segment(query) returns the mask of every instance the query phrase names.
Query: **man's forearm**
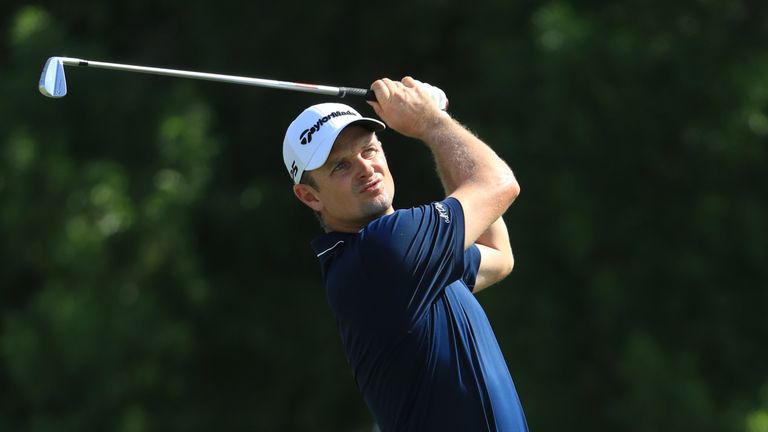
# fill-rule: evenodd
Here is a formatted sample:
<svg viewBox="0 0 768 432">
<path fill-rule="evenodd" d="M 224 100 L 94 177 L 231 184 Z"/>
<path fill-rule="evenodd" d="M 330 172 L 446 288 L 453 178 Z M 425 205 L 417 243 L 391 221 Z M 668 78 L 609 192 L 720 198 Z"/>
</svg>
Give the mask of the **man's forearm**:
<svg viewBox="0 0 768 432">
<path fill-rule="evenodd" d="M 451 191 L 469 185 L 482 187 L 489 192 L 488 199 L 502 198 L 499 206 L 505 208 L 510 204 L 509 198 L 516 196 L 518 186 L 509 167 L 492 149 L 438 107 L 426 90 L 410 77 L 405 77 L 400 84 L 384 78 L 373 83 L 372 88 L 376 95 L 376 102 L 369 102 L 380 117 L 393 129 L 404 135 L 421 140 L 431 149 L 435 159 L 439 176 Z"/>
<path fill-rule="evenodd" d="M 500 218 L 490 226 L 476 241 L 476 243 L 507 253 L 511 256 L 512 253 L 506 226 L 502 218 Z M 456 176 L 450 169 L 441 169 L 439 164 L 437 170 L 446 195 L 450 195 L 459 185 L 457 179 L 462 175 Z M 454 168 L 461 171 L 469 171 L 471 167 L 460 166 L 467 158 L 460 157 L 463 148 L 459 147 L 453 155 L 448 155 L 448 159 L 452 157 L 460 165 Z M 472 133 L 464 128 L 465 132 Z"/>
<path fill-rule="evenodd" d="M 503 218 L 499 218 L 492 224 L 489 227 L 476 241 L 476 243 L 495 249 L 510 255 L 512 254 L 508 231 Z"/>
<path fill-rule="evenodd" d="M 446 114 L 435 120 L 422 139 L 432 152 L 435 160 L 437 172 L 445 190 L 448 195 L 465 182 L 492 183 L 504 178 L 513 178 L 512 172 L 505 162 L 488 146 L 468 130 Z"/>
</svg>

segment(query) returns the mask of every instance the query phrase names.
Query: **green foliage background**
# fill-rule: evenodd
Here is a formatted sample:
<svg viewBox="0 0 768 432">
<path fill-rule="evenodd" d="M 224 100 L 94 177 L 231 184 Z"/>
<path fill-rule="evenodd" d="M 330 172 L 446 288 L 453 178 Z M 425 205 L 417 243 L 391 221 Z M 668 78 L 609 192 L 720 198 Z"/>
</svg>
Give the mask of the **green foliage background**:
<svg viewBox="0 0 768 432">
<path fill-rule="evenodd" d="M 0 3 L 0 431 L 189 431 L 302 430 L 369 431 L 372 421 L 354 387 L 320 284 L 319 270 L 307 242 L 320 231 L 312 215 L 293 198 L 280 154 L 284 128 L 305 106 L 328 99 L 314 95 L 68 67 L 69 95 L 61 100 L 45 99 L 34 88 L 45 60 L 52 55 L 361 87 L 380 77 L 412 75 L 447 91 L 453 115 L 491 144 L 514 168 L 524 191 L 506 216 L 517 260 L 516 271 L 500 285 L 480 295 L 507 358 L 532 430 L 713 431 L 768 432 L 768 3 L 750 0 L 453 2 L 430 0 L 394 3 L 241 2 L 237 1 L 11 2 Z M 382 135 L 398 188 L 396 207 L 410 206 L 441 197 L 427 149 L 390 131 Z M 352 102 L 360 111 L 374 114 L 364 103 Z"/>
</svg>

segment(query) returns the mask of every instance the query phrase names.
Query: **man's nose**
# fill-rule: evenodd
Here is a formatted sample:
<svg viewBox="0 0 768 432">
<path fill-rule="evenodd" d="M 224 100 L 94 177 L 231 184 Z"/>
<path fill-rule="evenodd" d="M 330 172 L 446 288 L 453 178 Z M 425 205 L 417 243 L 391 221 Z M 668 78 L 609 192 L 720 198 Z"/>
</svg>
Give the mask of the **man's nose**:
<svg viewBox="0 0 768 432">
<path fill-rule="evenodd" d="M 357 158 L 357 162 L 358 178 L 366 178 L 371 176 L 375 172 L 373 166 L 373 162 L 367 159 L 360 157 Z"/>
</svg>

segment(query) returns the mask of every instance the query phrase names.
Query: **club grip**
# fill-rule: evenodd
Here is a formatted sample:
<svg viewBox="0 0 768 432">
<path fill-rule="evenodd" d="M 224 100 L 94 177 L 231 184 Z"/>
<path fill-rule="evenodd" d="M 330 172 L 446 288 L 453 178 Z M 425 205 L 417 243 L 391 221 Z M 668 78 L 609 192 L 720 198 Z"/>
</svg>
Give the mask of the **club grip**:
<svg viewBox="0 0 768 432">
<path fill-rule="evenodd" d="M 355 88 L 343 87 L 339 87 L 339 91 L 338 96 L 342 98 L 350 96 L 362 97 L 369 101 L 376 101 L 375 95 L 373 91 L 369 89 Z"/>
</svg>

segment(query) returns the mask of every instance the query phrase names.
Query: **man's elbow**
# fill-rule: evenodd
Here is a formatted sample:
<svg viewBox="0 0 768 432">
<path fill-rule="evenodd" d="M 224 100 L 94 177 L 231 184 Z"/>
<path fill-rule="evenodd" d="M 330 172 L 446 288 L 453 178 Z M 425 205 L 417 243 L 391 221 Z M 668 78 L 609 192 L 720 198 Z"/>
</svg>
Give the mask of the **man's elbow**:
<svg viewBox="0 0 768 432">
<path fill-rule="evenodd" d="M 502 190 L 505 198 L 510 204 L 518 197 L 521 191 L 520 186 L 511 170 L 508 175 L 504 177 L 500 184 Z"/>
<path fill-rule="evenodd" d="M 510 252 L 508 256 L 504 261 L 504 265 L 499 271 L 498 281 L 502 280 L 508 276 L 513 271 L 514 267 L 514 255 Z"/>
<path fill-rule="evenodd" d="M 508 262 L 508 266 L 506 270 L 505 277 L 509 275 L 513 271 L 515 262 L 514 257 L 510 252 L 510 254 Z"/>
</svg>

